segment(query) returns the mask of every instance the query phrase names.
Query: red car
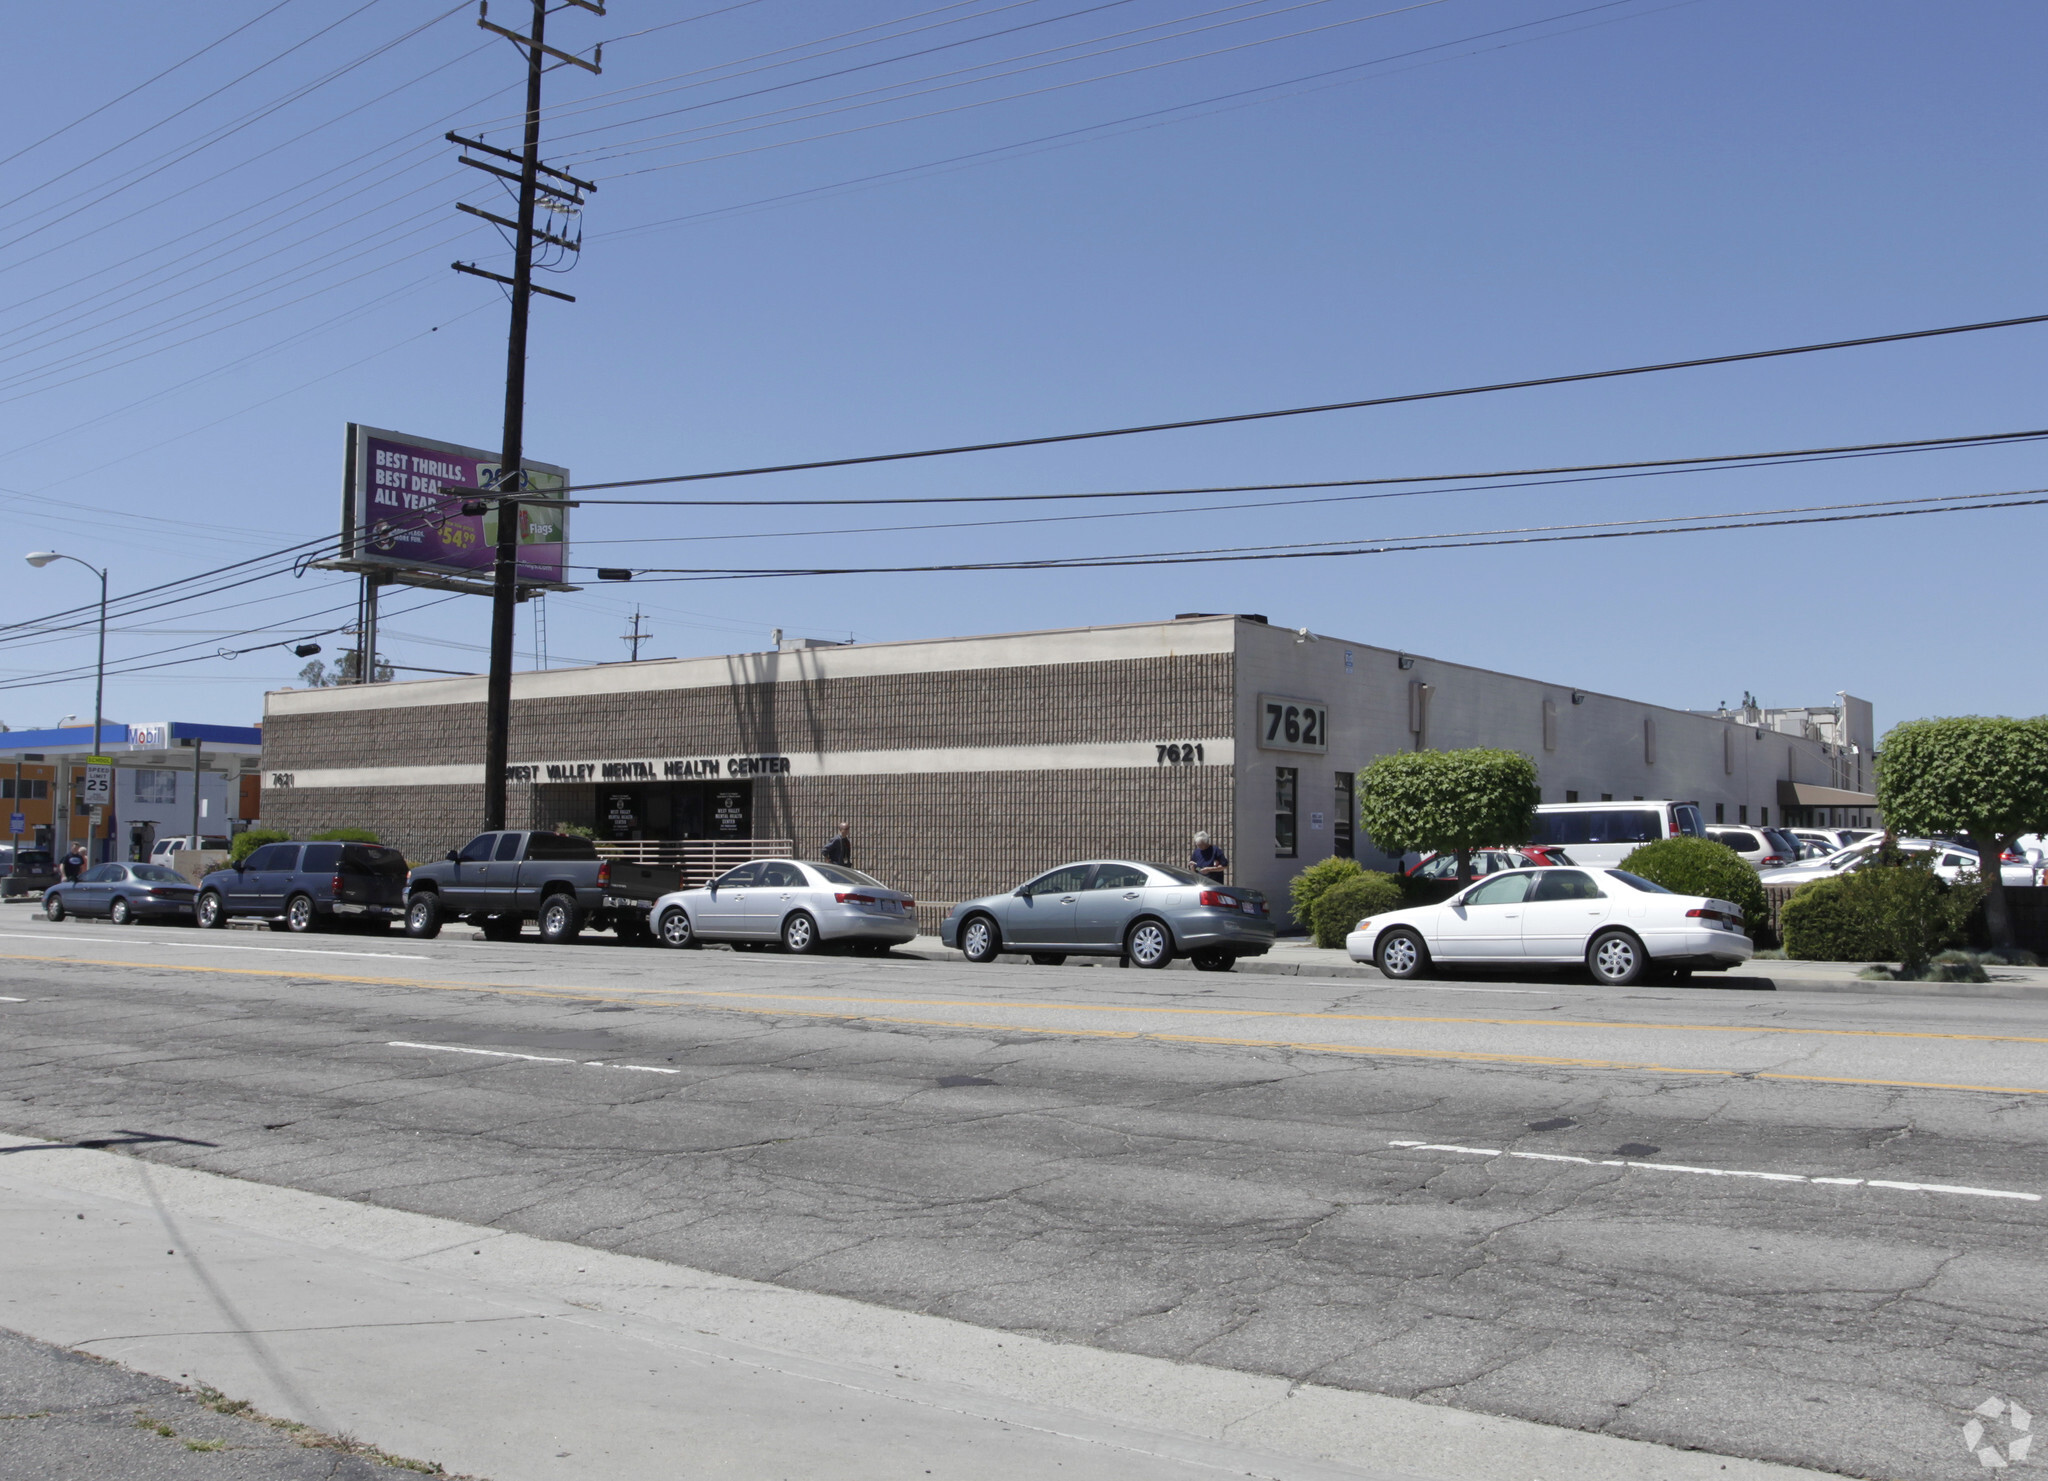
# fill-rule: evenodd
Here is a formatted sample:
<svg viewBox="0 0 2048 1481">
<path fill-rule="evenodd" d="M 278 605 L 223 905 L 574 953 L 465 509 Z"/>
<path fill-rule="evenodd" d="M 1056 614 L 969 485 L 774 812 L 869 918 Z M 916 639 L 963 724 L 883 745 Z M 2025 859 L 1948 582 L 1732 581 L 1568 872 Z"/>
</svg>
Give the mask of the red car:
<svg viewBox="0 0 2048 1481">
<path fill-rule="evenodd" d="M 1477 878 L 1496 872 L 1531 867 L 1548 867 L 1569 864 L 1570 860 L 1561 848 L 1524 846 L 1516 849 L 1484 849 L 1474 851 L 1471 856 L 1472 877 Z M 1408 880 L 1448 883 L 1457 880 L 1458 859 L 1455 853 L 1435 853 L 1426 856 L 1403 872 Z"/>
</svg>

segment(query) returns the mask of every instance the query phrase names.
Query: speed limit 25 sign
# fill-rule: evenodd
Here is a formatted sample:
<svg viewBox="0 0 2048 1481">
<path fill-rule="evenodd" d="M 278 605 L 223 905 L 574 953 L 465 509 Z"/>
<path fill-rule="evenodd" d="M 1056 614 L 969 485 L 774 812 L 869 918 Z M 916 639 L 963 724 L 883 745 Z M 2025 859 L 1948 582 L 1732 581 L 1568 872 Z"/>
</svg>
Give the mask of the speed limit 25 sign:
<svg viewBox="0 0 2048 1481">
<path fill-rule="evenodd" d="M 1327 706 L 1318 702 L 1280 696 L 1261 694 L 1258 698 L 1257 743 L 1260 748 L 1318 753 L 1328 751 L 1328 721 Z"/>
</svg>

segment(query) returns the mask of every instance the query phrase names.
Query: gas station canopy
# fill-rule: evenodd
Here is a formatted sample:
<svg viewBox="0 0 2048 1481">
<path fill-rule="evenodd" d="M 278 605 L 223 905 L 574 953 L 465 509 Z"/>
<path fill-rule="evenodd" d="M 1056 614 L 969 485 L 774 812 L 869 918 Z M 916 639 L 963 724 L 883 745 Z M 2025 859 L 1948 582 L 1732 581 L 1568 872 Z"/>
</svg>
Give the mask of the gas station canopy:
<svg viewBox="0 0 2048 1481">
<path fill-rule="evenodd" d="M 166 721 L 127 725 L 109 721 L 101 725 L 101 753 L 117 766 L 140 767 L 190 766 L 194 742 L 208 755 L 209 769 L 218 770 L 230 759 L 240 760 L 239 770 L 256 772 L 260 766 L 262 734 L 259 728 Z M 60 761 L 80 764 L 92 753 L 93 731 L 90 725 L 41 730 L 0 732 L 0 764 L 17 760 Z"/>
</svg>

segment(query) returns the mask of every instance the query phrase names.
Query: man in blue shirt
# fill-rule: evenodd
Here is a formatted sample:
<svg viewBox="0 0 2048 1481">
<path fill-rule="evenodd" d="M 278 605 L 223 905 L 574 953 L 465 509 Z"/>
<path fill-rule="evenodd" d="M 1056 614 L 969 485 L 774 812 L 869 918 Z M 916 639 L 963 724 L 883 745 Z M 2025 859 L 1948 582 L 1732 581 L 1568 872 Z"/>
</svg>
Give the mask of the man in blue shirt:
<svg viewBox="0 0 2048 1481">
<path fill-rule="evenodd" d="M 1195 848 L 1189 858 L 1195 872 L 1220 884 L 1230 863 L 1224 852 L 1214 844 L 1209 833 L 1202 831 L 1194 836 Z"/>
</svg>

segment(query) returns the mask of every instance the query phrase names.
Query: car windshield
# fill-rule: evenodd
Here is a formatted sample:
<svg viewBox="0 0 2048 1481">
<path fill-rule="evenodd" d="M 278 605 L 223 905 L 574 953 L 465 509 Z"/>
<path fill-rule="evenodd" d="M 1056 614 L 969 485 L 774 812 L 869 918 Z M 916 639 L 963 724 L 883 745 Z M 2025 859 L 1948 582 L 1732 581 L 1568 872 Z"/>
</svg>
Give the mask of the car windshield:
<svg viewBox="0 0 2048 1481">
<path fill-rule="evenodd" d="M 880 881 L 860 871 L 843 866 L 824 863 L 807 863 L 805 867 L 830 883 L 889 888 Z"/>
<path fill-rule="evenodd" d="M 1174 883 L 1182 885 L 1202 885 L 1214 883 L 1214 881 L 1198 876 L 1188 871 L 1174 867 L 1149 862 L 1144 867 L 1166 876 Z"/>
<path fill-rule="evenodd" d="M 1674 892 L 1661 885 L 1642 877 L 1624 870 L 1610 869 L 1605 873 L 1639 891 L 1651 893 L 1664 893 L 1669 894 Z"/>
<path fill-rule="evenodd" d="M 131 866 L 130 873 L 135 880 L 156 883 L 188 883 L 184 878 L 172 869 L 160 865 L 143 864 Z"/>
</svg>

